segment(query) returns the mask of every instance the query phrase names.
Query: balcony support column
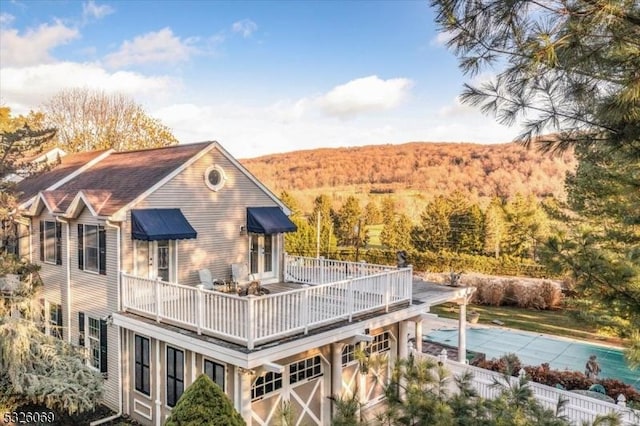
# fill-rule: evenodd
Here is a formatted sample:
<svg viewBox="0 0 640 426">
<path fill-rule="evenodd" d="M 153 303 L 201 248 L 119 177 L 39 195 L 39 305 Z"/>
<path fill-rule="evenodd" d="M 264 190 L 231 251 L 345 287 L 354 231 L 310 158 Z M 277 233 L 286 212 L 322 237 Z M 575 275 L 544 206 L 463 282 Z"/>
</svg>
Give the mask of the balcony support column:
<svg viewBox="0 0 640 426">
<path fill-rule="evenodd" d="M 342 352 L 346 344 L 344 343 L 333 343 L 331 346 L 331 395 L 333 398 L 337 398 L 341 397 L 343 393 L 342 378 L 343 373 L 342 366 Z M 335 402 L 332 402 L 332 411 L 335 416 L 336 413 L 336 407 Z"/>
<path fill-rule="evenodd" d="M 247 426 L 251 426 L 252 424 L 251 389 L 255 375 L 254 370 L 246 369 L 238 367 L 237 369 L 238 373 L 237 377 L 239 386 L 239 405 L 238 409 Z"/>
</svg>

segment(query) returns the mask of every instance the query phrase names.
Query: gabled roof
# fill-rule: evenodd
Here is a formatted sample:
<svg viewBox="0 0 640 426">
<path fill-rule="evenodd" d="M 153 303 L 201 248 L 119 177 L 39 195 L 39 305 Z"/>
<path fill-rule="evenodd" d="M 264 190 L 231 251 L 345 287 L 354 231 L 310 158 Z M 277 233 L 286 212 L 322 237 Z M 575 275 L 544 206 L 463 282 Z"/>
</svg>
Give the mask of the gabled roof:
<svg viewBox="0 0 640 426">
<path fill-rule="evenodd" d="M 36 196 L 40 191 L 56 189 L 57 185 L 79 172 L 84 168 L 90 166 L 95 160 L 99 160 L 100 157 L 108 153 L 108 151 L 97 151 L 69 154 L 61 158 L 61 162 L 50 170 L 25 179 L 18 183 L 16 187 L 19 197 L 19 202 L 22 204 L 26 203 Z"/>
<path fill-rule="evenodd" d="M 67 162 L 67 167 L 57 167 L 34 178 L 24 187 L 23 208 L 29 208 L 26 215 L 38 215 L 44 206 L 52 213 L 69 217 L 76 217 L 86 206 L 92 215 L 119 221 L 123 220 L 126 212 L 208 152 L 215 148 L 271 198 L 288 214 L 288 210 L 281 201 L 225 150 L 216 142 L 203 142 L 160 148 L 121 152 L 108 151 L 96 156 L 87 156 L 92 159 L 83 166 L 77 167 L 79 154 L 74 154 L 71 163 Z M 77 165 L 74 169 L 71 164 Z M 58 176 L 61 180 L 55 181 Z"/>
<path fill-rule="evenodd" d="M 209 142 L 174 146 L 165 148 L 149 149 L 136 151 L 114 152 L 70 181 L 62 185 L 57 189 L 75 195 L 81 192 L 85 203 L 91 205 L 97 216 L 110 216 L 128 204 L 207 147 Z"/>
</svg>

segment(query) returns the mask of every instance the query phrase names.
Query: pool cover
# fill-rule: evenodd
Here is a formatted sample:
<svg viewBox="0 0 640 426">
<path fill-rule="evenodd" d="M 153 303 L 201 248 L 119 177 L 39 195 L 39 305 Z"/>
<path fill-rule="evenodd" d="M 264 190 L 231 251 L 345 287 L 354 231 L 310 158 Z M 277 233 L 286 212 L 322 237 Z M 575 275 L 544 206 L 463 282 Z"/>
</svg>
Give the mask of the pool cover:
<svg viewBox="0 0 640 426">
<path fill-rule="evenodd" d="M 626 364 L 622 351 L 618 349 L 571 340 L 506 329 L 471 327 L 467 329 L 467 349 L 486 354 L 487 359 L 498 358 L 507 353 L 516 353 L 523 364 L 535 366 L 544 363 L 549 363 L 552 369 L 577 371 L 584 372 L 584 367 L 590 355 L 596 355 L 601 368 L 600 378 L 614 378 L 630 384 L 640 390 L 640 371 L 632 371 Z M 435 330 L 425 335 L 423 339 L 458 347 L 458 333 L 457 329 Z"/>
</svg>

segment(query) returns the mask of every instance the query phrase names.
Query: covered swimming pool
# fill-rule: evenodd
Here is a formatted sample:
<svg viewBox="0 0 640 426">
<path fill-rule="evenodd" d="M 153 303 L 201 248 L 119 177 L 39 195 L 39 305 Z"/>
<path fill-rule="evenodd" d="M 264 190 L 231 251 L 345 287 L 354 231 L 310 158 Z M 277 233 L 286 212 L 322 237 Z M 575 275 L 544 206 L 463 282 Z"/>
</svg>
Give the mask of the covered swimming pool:
<svg viewBox="0 0 640 426">
<path fill-rule="evenodd" d="M 574 340 L 558 338 L 548 336 L 509 329 L 477 327 L 468 327 L 466 335 L 467 349 L 473 351 L 485 353 L 488 359 L 497 358 L 508 353 L 516 353 L 524 365 L 539 365 L 543 363 L 549 363 L 551 368 L 561 370 L 570 370 L 584 372 L 584 367 L 590 355 L 596 355 L 602 370 L 599 378 L 614 378 L 630 384 L 640 390 L 640 371 L 632 371 L 626 364 L 622 350 L 614 348 L 586 343 Z M 457 347 L 458 342 L 458 329 L 432 330 L 422 339 Z"/>
</svg>

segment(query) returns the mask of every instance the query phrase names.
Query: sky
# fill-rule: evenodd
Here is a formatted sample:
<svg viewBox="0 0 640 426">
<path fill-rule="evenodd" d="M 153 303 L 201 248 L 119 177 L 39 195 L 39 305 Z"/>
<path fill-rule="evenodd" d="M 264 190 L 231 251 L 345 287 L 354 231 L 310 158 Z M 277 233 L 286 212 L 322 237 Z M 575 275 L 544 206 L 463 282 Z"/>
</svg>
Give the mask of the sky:
<svg viewBox="0 0 640 426">
<path fill-rule="evenodd" d="M 404 143 L 413 141 L 499 143 L 512 141 L 519 131 L 500 125 L 457 99 L 464 83 L 490 78 L 491 73 L 471 78 L 460 73 L 455 56 L 445 48 L 446 35 L 437 31 L 433 11 L 425 1 L 269 1 L 245 2 L 156 0 L 152 1 L 0 0 L 0 105 L 10 107 L 14 116 L 36 110 L 61 89 L 79 87 L 126 94 L 142 106 L 148 114 L 168 126 L 181 143 L 217 140 L 236 157 L 244 158 L 303 149 Z"/>
</svg>

